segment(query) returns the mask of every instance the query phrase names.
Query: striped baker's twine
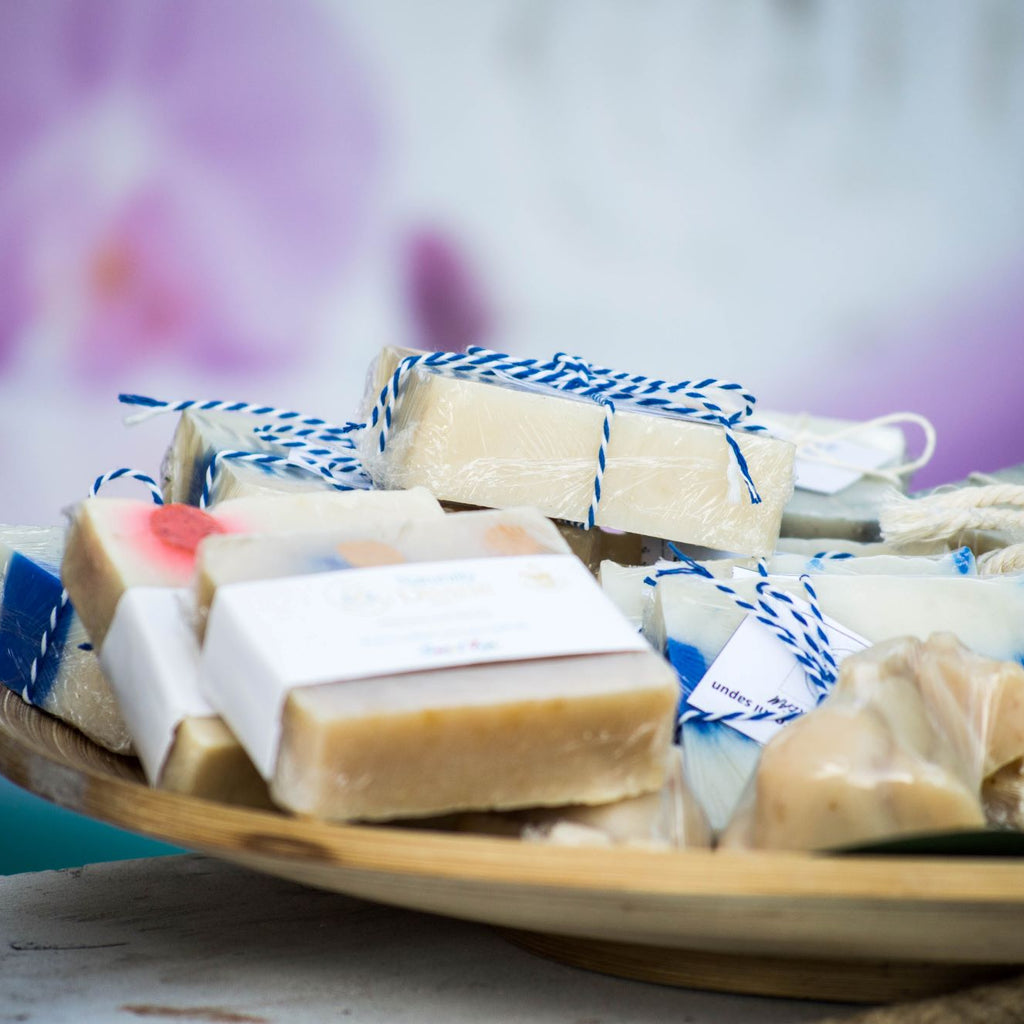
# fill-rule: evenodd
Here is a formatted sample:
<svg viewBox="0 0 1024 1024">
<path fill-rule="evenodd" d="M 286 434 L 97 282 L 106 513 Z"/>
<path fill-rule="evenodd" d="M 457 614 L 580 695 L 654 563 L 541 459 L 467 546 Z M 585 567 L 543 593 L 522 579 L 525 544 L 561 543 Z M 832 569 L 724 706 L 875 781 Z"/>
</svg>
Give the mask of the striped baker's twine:
<svg viewBox="0 0 1024 1024">
<path fill-rule="evenodd" d="M 280 454 L 242 450 L 225 449 L 217 451 L 208 465 L 198 507 L 205 509 L 209 504 L 217 472 L 225 462 L 239 462 L 265 466 L 272 465 L 293 467 L 318 476 L 330 487 L 339 491 L 366 489 L 351 483 L 346 483 L 338 479 L 336 475 L 338 471 L 319 459 L 301 457 L 293 454 Z"/>
<path fill-rule="evenodd" d="M 282 421 L 288 421 L 307 427 L 344 432 L 344 428 L 335 426 L 326 420 L 297 411 L 284 409 L 269 405 L 238 401 L 185 399 L 181 400 L 166 400 L 138 394 L 122 393 L 117 396 L 120 403 L 140 407 L 141 411 L 126 417 L 124 423 L 131 425 L 144 421 L 154 416 L 170 413 L 179 413 L 190 410 L 212 412 L 242 413 Z"/>
<path fill-rule="evenodd" d="M 125 423 L 134 424 L 156 415 L 193 411 L 231 413 L 267 418 L 277 422 L 261 423 L 252 428 L 253 437 L 279 450 L 270 452 L 250 449 L 224 449 L 216 453 L 208 466 L 199 503 L 201 509 L 209 505 L 217 471 L 227 462 L 233 461 L 265 466 L 288 466 L 317 475 L 329 486 L 337 490 L 370 489 L 372 482 L 354 453 L 356 442 L 354 436 L 364 427 L 360 423 L 335 425 L 320 417 L 268 405 L 237 401 L 209 400 L 167 400 L 136 394 L 120 394 L 118 400 L 124 404 L 140 406 L 143 410 L 126 418 Z"/>
<path fill-rule="evenodd" d="M 756 604 L 744 599 L 731 587 L 717 579 L 706 569 L 671 543 L 670 548 L 681 564 L 675 567 L 658 569 L 643 580 L 648 586 L 656 586 L 661 578 L 672 575 L 695 575 L 709 580 L 716 589 L 730 597 L 738 607 L 772 630 L 776 636 L 790 651 L 801 665 L 819 703 L 836 683 L 837 664 L 828 640 L 816 592 L 807 573 L 799 578 L 809 601 L 810 614 L 804 613 L 790 595 L 771 587 L 768 579 L 764 578 L 756 584 L 757 597 Z M 782 723 L 798 717 L 799 713 L 780 716 L 774 712 L 706 712 L 693 707 L 679 715 L 679 724 L 696 721 L 719 722 L 773 720 Z M 762 577 L 768 577 L 764 561 L 760 559 L 757 570 Z"/>
<path fill-rule="evenodd" d="M 37 649 L 37 653 L 30 664 L 28 681 L 20 694 L 26 701 L 31 702 L 31 694 L 35 687 L 43 660 L 51 648 L 61 617 L 69 603 L 69 596 L 66 588 L 62 588 L 59 599 L 51 611 Z M 103 474 L 95 479 L 88 493 L 89 497 L 96 496 L 106 484 L 119 479 L 130 479 L 145 484 L 155 504 L 163 504 L 164 500 L 156 481 L 149 475 L 128 467 L 122 467 Z"/>
<path fill-rule="evenodd" d="M 602 405 L 605 410 L 591 500 L 584 525 L 589 529 L 595 525 L 616 406 L 723 426 L 729 449 L 746 487 L 751 505 L 761 501 L 740 446 L 733 435 L 733 430 L 762 431 L 766 428 L 748 421 L 757 400 L 739 384 L 713 378 L 675 383 L 591 365 L 580 357 L 558 353 L 550 360 L 516 358 L 475 346 L 464 353 L 439 352 L 410 355 L 401 361 L 383 388 L 372 410 L 368 427 L 377 430 L 377 451 L 384 453 L 393 423 L 394 411 L 409 373 L 419 367 L 476 381 L 521 384 L 592 400 Z M 738 399 L 742 406 L 733 412 L 725 410 Z"/>
</svg>

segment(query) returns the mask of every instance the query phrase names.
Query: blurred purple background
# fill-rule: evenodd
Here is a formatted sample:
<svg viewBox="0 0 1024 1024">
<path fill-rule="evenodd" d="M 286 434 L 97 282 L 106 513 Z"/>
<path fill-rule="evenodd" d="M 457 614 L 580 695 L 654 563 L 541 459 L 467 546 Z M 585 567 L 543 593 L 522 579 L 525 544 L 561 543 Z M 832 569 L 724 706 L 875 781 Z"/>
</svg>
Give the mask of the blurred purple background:
<svg viewBox="0 0 1024 1024">
<path fill-rule="evenodd" d="M 0 464 L 5 485 L 0 521 L 54 522 L 98 473 L 127 463 L 155 473 L 171 422 L 124 429 L 117 391 L 277 402 L 341 420 L 352 416 L 372 354 L 386 342 L 452 349 L 477 342 L 536 356 L 567 349 L 602 363 L 659 375 L 739 378 L 770 408 L 866 417 L 909 408 L 929 415 L 939 431 L 937 458 L 914 482 L 923 486 L 1024 460 L 1024 415 L 1015 393 L 1024 363 L 1024 8 L 1011 2 L 850 4 L 837 0 L 732 4 L 571 0 L 546 6 L 526 0 L 278 3 L 273 0 L 9 0 L 0 6 Z"/>
</svg>

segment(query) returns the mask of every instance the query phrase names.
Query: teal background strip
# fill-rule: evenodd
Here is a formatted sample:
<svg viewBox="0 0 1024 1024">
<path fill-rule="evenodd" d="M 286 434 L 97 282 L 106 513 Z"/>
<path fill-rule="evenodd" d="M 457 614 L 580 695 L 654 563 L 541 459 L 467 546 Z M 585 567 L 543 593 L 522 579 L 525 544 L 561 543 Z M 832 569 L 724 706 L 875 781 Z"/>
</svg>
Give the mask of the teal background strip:
<svg viewBox="0 0 1024 1024">
<path fill-rule="evenodd" d="M 0 875 L 79 866 L 90 863 L 150 857 L 184 852 L 175 847 L 108 826 L 76 813 L 55 806 L 0 778 Z"/>
</svg>

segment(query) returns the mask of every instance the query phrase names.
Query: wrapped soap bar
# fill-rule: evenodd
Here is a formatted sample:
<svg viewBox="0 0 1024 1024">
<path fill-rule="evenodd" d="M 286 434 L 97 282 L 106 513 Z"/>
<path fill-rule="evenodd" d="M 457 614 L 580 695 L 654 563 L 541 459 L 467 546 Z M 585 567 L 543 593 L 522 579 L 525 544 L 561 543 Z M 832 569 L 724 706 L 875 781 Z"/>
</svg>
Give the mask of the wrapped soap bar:
<svg viewBox="0 0 1024 1024">
<path fill-rule="evenodd" d="M 266 786 L 244 751 L 200 691 L 198 675 L 199 646 L 193 627 L 194 610 L 191 590 L 162 587 L 131 587 L 120 599 L 100 657 L 117 698 L 143 769 L 151 786 L 227 803 L 261 807 L 271 806 Z"/>
<path fill-rule="evenodd" d="M 785 504 L 792 492 L 793 445 L 766 436 L 648 412 L 621 402 L 610 424 L 605 465 L 598 464 L 607 410 L 599 404 L 571 393 L 444 374 L 422 364 L 406 372 L 393 407 L 365 430 L 359 447 L 365 467 L 378 487 L 399 488 L 424 485 L 440 499 L 490 507 L 533 505 L 550 517 L 586 524 L 592 512 L 594 524 L 636 534 L 672 538 L 743 553 L 766 554 L 773 550 Z M 396 367 L 402 353 L 385 349 L 379 365 Z M 756 503 L 745 488 L 741 468 L 747 471 L 761 499 Z M 381 451 L 382 421 L 389 422 L 386 445 Z M 600 478 L 600 498 L 594 508 L 596 477 Z"/>
<path fill-rule="evenodd" d="M 1024 586 L 1014 579 L 989 579 L 967 576 L 931 577 L 862 575 L 856 576 L 820 575 L 813 579 L 822 613 L 873 644 L 904 635 L 925 639 L 935 632 L 950 632 L 979 654 L 1004 661 L 1019 661 L 1024 653 Z M 714 581 L 694 576 L 660 576 L 644 632 L 656 649 L 663 650 L 679 675 L 685 702 L 746 615 L 733 598 L 717 589 Z M 687 775 L 716 829 L 725 824 L 760 755 L 760 744 L 722 722 L 687 722 L 681 729 Z M 758 579 L 736 579 L 728 584 L 742 600 L 756 600 Z M 792 577 L 771 577 L 772 587 L 799 598 L 804 596 L 802 585 Z"/>
<path fill-rule="evenodd" d="M 834 466 L 833 462 L 867 455 L 866 468 L 885 469 L 898 466 L 906 456 L 906 440 L 902 430 L 896 427 L 821 417 L 766 412 L 758 415 L 758 421 L 764 424 L 772 435 L 793 441 L 797 446 L 794 492 L 784 511 L 781 528 L 781 536 L 805 538 L 844 538 L 861 542 L 874 542 L 880 540 L 879 514 L 885 500 L 898 487 L 893 481 L 866 475 L 854 478 L 855 474 Z M 824 484 L 839 487 L 830 493 L 809 489 L 801 484 L 815 482 L 825 474 Z M 830 438 L 837 438 L 835 452 L 827 447 Z M 905 480 L 897 477 L 899 490 L 906 491 Z M 837 472 L 839 478 L 829 481 Z M 842 487 L 843 479 L 851 480 Z"/>
<path fill-rule="evenodd" d="M 249 412 L 198 411 L 191 409 L 181 413 L 172 441 L 164 457 L 162 469 L 162 489 L 167 502 L 199 505 L 211 467 L 218 453 L 232 451 L 282 455 L 282 448 L 259 436 L 253 429 L 263 421 Z M 227 499 L 270 494 L 328 490 L 332 486 L 324 477 L 283 461 L 233 459 L 220 459 L 213 474 L 208 505 Z"/>
<path fill-rule="evenodd" d="M 114 696 L 79 617 L 63 597 L 59 569 L 64 543 L 64 528 L 2 526 L 0 534 L 0 680 L 28 702 L 73 725 L 94 741 L 116 753 L 129 753 L 132 744 Z"/>
<path fill-rule="evenodd" d="M 535 510 L 516 510 L 511 520 L 507 512 L 464 513 L 413 525 L 397 545 L 378 551 L 373 567 L 368 544 L 357 568 L 285 578 L 231 583 L 216 588 L 200 664 L 204 690 L 270 783 L 273 800 L 291 811 L 336 820 L 423 817 L 456 811 L 607 802 L 655 790 L 664 782 L 676 687 L 674 674 L 606 600 L 588 570 L 571 554 L 519 554 L 524 518 L 533 516 L 532 536 L 549 535 L 548 550 L 564 548 L 556 530 Z M 479 537 L 513 538 L 504 558 Z"/>
<path fill-rule="evenodd" d="M 981 782 L 988 758 L 985 726 L 1006 713 L 1015 719 L 1015 750 L 1024 745 L 1024 672 L 1018 664 L 1008 666 L 1018 677 L 991 688 L 994 663 L 977 657 L 948 637 L 926 642 L 905 638 L 888 641 L 845 660 L 832 694 L 820 705 L 778 733 L 764 747 L 749 796 L 721 837 L 721 848 L 824 849 L 912 834 L 984 827 L 985 820 L 980 801 Z"/>
<path fill-rule="evenodd" d="M 1015 662 L 1002 662 L 975 655 L 949 634 L 936 634 L 926 641 L 904 638 L 888 641 L 844 661 L 834 692 L 819 706 L 775 736 L 764 748 L 753 786 L 722 839 L 725 846 L 815 849 L 871 841 L 907 834 L 982 827 L 985 820 L 981 803 L 983 781 L 1018 763 L 1024 751 L 1024 669 Z"/>
<path fill-rule="evenodd" d="M 443 518 L 444 512 L 429 493 L 421 489 L 405 492 L 334 491 L 233 499 L 207 512 L 188 505 L 158 505 L 126 499 L 92 497 L 79 504 L 74 512 L 62 566 L 63 581 L 95 646 L 101 647 L 119 598 L 131 586 L 185 586 L 191 581 L 197 545 L 204 536 L 214 533 L 284 532 L 298 528 L 311 530 L 361 521 L 384 522 L 425 516 Z"/>
<path fill-rule="evenodd" d="M 557 808 L 533 808 L 512 812 L 465 813 L 443 824 L 461 831 L 513 836 L 529 841 L 558 845 L 665 849 L 706 848 L 711 845 L 712 835 L 705 814 L 686 783 L 679 747 L 673 746 L 670 751 L 666 781 L 658 791 L 607 804 L 589 806 L 579 805 Z"/>
<path fill-rule="evenodd" d="M 770 575 L 798 575 L 802 574 L 916 576 L 978 576 L 977 562 L 970 548 L 965 547 L 936 555 L 869 555 L 860 557 L 839 552 L 819 552 L 811 557 L 790 553 L 777 553 L 765 560 L 765 567 Z"/>
</svg>

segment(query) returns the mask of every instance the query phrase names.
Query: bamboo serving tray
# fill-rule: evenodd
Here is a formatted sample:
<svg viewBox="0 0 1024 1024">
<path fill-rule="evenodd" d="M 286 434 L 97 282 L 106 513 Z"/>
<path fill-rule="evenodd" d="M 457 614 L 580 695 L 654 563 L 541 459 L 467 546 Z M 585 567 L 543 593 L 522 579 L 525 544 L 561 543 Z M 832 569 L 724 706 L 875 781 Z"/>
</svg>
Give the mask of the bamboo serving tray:
<svg viewBox="0 0 1024 1024">
<path fill-rule="evenodd" d="M 945 991 L 1019 970 L 1024 963 L 1024 858 L 899 857 L 565 848 L 498 838 L 397 827 L 338 825 L 170 794 L 147 787 L 135 760 L 116 757 L 0 686 L 0 772 L 16 784 L 52 802 L 104 822 L 296 882 L 395 905 L 501 926 L 513 942 L 565 962 L 622 976 L 712 990 L 865 1002 L 889 1001 Z"/>
</svg>

